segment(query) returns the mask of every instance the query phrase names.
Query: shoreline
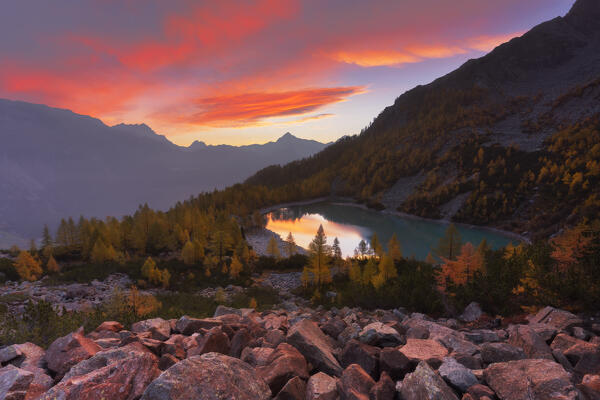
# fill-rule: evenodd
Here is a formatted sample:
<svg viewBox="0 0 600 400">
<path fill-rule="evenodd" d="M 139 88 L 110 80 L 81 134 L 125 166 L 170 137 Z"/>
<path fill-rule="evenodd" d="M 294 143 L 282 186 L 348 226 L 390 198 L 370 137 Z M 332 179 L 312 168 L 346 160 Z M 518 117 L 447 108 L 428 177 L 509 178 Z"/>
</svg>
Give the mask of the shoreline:
<svg viewBox="0 0 600 400">
<path fill-rule="evenodd" d="M 259 211 L 264 215 L 281 208 L 314 204 L 324 202 L 328 202 L 334 205 L 347 206 L 360 208 L 364 210 L 375 212 L 408 219 L 426 221 L 446 225 L 453 224 L 459 227 L 474 229 L 478 229 L 502 235 L 528 244 L 532 243 L 530 239 L 520 234 L 493 227 L 476 225 L 451 221 L 447 219 L 435 219 L 423 217 L 398 211 L 388 210 L 390 209 L 378 210 L 372 209 L 363 204 L 359 203 L 354 199 L 347 197 L 320 197 L 314 199 L 280 204 L 264 208 Z"/>
</svg>

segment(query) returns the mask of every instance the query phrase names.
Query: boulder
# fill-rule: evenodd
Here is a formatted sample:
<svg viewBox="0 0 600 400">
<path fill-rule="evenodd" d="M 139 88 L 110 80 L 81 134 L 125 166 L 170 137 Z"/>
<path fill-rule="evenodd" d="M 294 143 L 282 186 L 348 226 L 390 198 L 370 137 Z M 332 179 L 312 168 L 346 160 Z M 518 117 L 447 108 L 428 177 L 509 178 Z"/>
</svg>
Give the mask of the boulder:
<svg viewBox="0 0 600 400">
<path fill-rule="evenodd" d="M 311 376 L 308 381 L 306 388 L 306 400 L 335 400 L 338 398 L 337 385 L 337 379 L 319 371 L 317 374 Z"/>
<path fill-rule="evenodd" d="M 278 345 L 286 340 L 286 336 L 285 335 L 281 330 L 278 329 L 268 330 L 265 336 L 265 339 L 268 344 L 272 345 L 272 347 L 277 347 Z"/>
<path fill-rule="evenodd" d="M 578 389 L 585 395 L 586 395 L 589 400 L 600 400 L 600 375 L 585 375 L 582 380 L 581 384 L 577 385 Z"/>
<path fill-rule="evenodd" d="M 15 400 L 23 400 L 25 399 L 30 386 L 34 378 L 34 374 L 28 371 L 10 365 L 0 368 L 0 399 Z"/>
<path fill-rule="evenodd" d="M 356 324 L 358 323 L 354 323 L 349 325 L 338 335 L 337 340 L 343 345 L 344 345 L 350 340 L 354 339 L 358 339 L 359 335 L 361 331 L 360 325 Z"/>
<path fill-rule="evenodd" d="M 170 336 L 171 331 L 171 327 L 169 322 L 161 318 L 154 318 L 134 323 L 131 330 L 135 333 L 150 332 L 153 339 L 162 341 L 167 340 Z"/>
<path fill-rule="evenodd" d="M 66 336 L 56 339 L 49 347 L 44 357 L 46 361 L 48 369 L 52 371 L 56 374 L 55 379 L 59 380 L 76 364 L 91 357 L 103 349 L 93 341 L 87 338 L 83 334 L 83 328 L 80 328 L 78 331 L 71 333 Z"/>
<path fill-rule="evenodd" d="M 341 374 L 342 369 L 334 355 L 334 350 L 326 336 L 319 328 L 316 323 L 309 320 L 302 320 L 292 326 L 288 332 L 287 338 L 287 342 L 297 348 L 302 354 L 314 367 L 323 372 L 334 375 Z"/>
<path fill-rule="evenodd" d="M 126 346 L 99 352 L 92 357 L 73 366 L 60 382 L 41 396 L 38 400 L 53 400 L 57 399 L 66 400 L 90 400 L 94 399 L 129 400 L 138 399 L 143 393 L 145 389 L 159 374 L 157 357 L 139 343 L 133 343 Z"/>
<path fill-rule="evenodd" d="M 560 330 L 566 330 L 575 326 L 583 324 L 583 320 L 570 312 L 550 307 L 546 307 L 541 310 L 534 316 L 529 319 L 529 323 L 543 323 L 551 325 Z"/>
<path fill-rule="evenodd" d="M 268 400 L 271 396 L 270 390 L 266 383 L 256 375 L 254 368 L 240 360 L 217 353 L 210 353 L 199 356 L 193 356 L 174 365 L 165 371 L 147 387 L 141 399 L 146 400 L 191 400 L 195 399 L 212 400 L 230 399 L 243 400 Z"/>
<path fill-rule="evenodd" d="M 164 371 L 181 360 L 171 354 L 166 353 L 161 356 L 158 363 L 158 368 L 162 371 Z"/>
<path fill-rule="evenodd" d="M 429 333 L 428 329 L 422 326 L 415 326 L 407 329 L 406 336 L 407 340 L 408 338 L 417 339 L 428 339 L 429 337 Z"/>
<path fill-rule="evenodd" d="M 219 305 L 216 309 L 214 314 L 213 317 L 214 318 L 220 317 L 226 315 L 236 315 L 240 317 L 242 317 L 242 311 L 238 309 L 233 308 L 224 306 L 223 305 Z"/>
<path fill-rule="evenodd" d="M 369 345 L 383 347 L 394 347 L 405 343 L 404 339 L 397 330 L 387 325 L 380 322 L 374 322 L 364 327 L 359 334 L 359 340 L 364 343 Z"/>
<path fill-rule="evenodd" d="M 286 343 L 281 343 L 271 355 L 268 360 L 266 366 L 256 368 L 257 375 L 263 379 L 269 386 L 273 394 L 277 394 L 289 380 L 295 377 L 299 377 L 303 379 L 309 379 L 308 367 L 305 359 L 296 348 Z"/>
<path fill-rule="evenodd" d="M 480 306 L 477 302 L 471 302 L 464 310 L 462 314 L 461 314 L 459 318 L 463 321 L 466 322 L 472 322 L 477 320 L 481 317 L 483 313 Z"/>
<path fill-rule="evenodd" d="M 326 334 L 330 336 L 336 340 L 340 334 L 346 329 L 347 325 L 342 319 L 338 318 L 331 318 L 325 323 L 321 326 L 321 330 Z"/>
<path fill-rule="evenodd" d="M 210 329 L 216 326 L 222 326 L 222 321 L 213 318 L 209 318 L 201 319 L 191 318 L 187 316 L 184 316 L 177 320 L 176 326 L 176 330 L 180 333 L 189 336 L 195 333 L 200 332 L 201 329 Z"/>
<path fill-rule="evenodd" d="M 474 344 L 458 335 L 451 334 L 449 335 L 442 336 L 435 339 L 438 341 L 451 351 L 463 355 L 471 356 L 479 351 L 479 347 Z"/>
<path fill-rule="evenodd" d="M 421 361 L 413 373 L 407 374 L 402 382 L 398 382 L 396 389 L 400 393 L 402 400 L 420 400 L 424 399 L 435 400 L 459 400 L 452 390 L 438 374 L 425 362 Z"/>
<path fill-rule="evenodd" d="M 504 362 L 528 358 L 521 348 L 513 346 L 507 343 L 499 343 L 486 343 L 481 346 L 481 357 L 484 364 L 490 364 L 500 362 Z"/>
<path fill-rule="evenodd" d="M 277 395 L 274 400 L 305 400 L 306 384 L 304 380 L 297 376 L 289 380 Z"/>
<path fill-rule="evenodd" d="M 533 330 L 544 342 L 549 343 L 554 337 L 557 333 L 557 329 L 553 326 L 548 324 L 542 323 L 531 323 L 526 325 Z"/>
<path fill-rule="evenodd" d="M 378 382 L 371 388 L 369 396 L 370 400 L 393 400 L 395 396 L 396 391 L 394 382 L 387 373 L 383 372 Z"/>
<path fill-rule="evenodd" d="M 45 352 L 42 348 L 32 343 L 27 342 L 22 344 L 12 345 L 22 354 L 16 358 L 12 359 L 9 363 L 14 366 L 26 371 L 31 372 L 34 376 L 33 380 L 29 386 L 28 393 L 28 398 L 34 398 L 49 389 L 53 384 L 53 379 L 49 376 L 45 366 L 44 356 Z"/>
<path fill-rule="evenodd" d="M 371 390 L 375 384 L 375 382 L 358 364 L 352 364 L 344 370 L 340 379 L 337 384 L 339 394 L 342 400 L 369 400 L 369 395 Z"/>
<path fill-rule="evenodd" d="M 545 359 L 526 359 L 492 364 L 485 369 L 484 378 L 487 383 L 495 392 L 500 400 L 516 400 L 545 399 L 578 399 L 577 389 L 570 383 L 570 376 L 559 363 Z"/>
<path fill-rule="evenodd" d="M 178 359 L 182 359 L 186 357 L 186 351 L 184 345 L 185 336 L 177 334 L 173 335 L 167 340 L 162 343 L 161 350 L 161 355 L 168 354 L 172 355 Z"/>
<path fill-rule="evenodd" d="M 381 350 L 378 347 L 370 346 L 355 340 L 352 340 L 347 343 L 342 352 L 341 357 L 341 363 L 342 367 L 347 367 L 352 364 L 359 364 L 373 379 L 377 379 L 379 376 L 379 355 Z"/>
<path fill-rule="evenodd" d="M 447 348 L 442 345 L 437 341 L 429 339 L 408 339 L 406 344 L 400 348 L 400 352 L 402 353 L 415 365 L 421 361 L 425 361 L 434 368 L 437 368 L 442 362 L 443 358 L 447 356 L 448 352 Z"/>
<path fill-rule="evenodd" d="M 260 347 L 252 348 L 246 347 L 242 352 L 240 359 L 254 367 L 266 366 L 270 357 L 275 350 L 274 348 Z"/>
<path fill-rule="evenodd" d="M 13 345 L 0 349 L 0 363 L 4 364 L 22 355 L 22 353 L 19 348 L 18 345 Z"/>
<path fill-rule="evenodd" d="M 381 372 L 385 372 L 395 381 L 403 379 L 406 374 L 412 370 L 411 361 L 406 355 L 396 348 L 383 348 L 379 355 L 379 366 Z"/>
<path fill-rule="evenodd" d="M 492 330 L 486 329 L 478 329 L 471 331 L 467 332 L 463 332 L 466 339 L 476 344 L 480 344 L 490 342 L 496 342 L 500 341 L 500 337 L 497 332 Z"/>
<path fill-rule="evenodd" d="M 102 323 L 95 329 L 95 332 L 109 331 L 114 332 L 118 332 L 124 329 L 123 325 L 118 322 L 114 321 L 106 321 Z"/>
<path fill-rule="evenodd" d="M 454 358 L 446 357 L 438 370 L 439 375 L 453 388 L 463 393 L 465 393 L 469 387 L 478 383 L 478 381 L 474 374 L 467 368 L 457 362 Z"/>
<path fill-rule="evenodd" d="M 493 390 L 492 390 L 487 386 L 478 383 L 468 388 L 467 393 L 473 397 L 471 398 L 478 399 L 483 399 L 487 397 L 489 399 L 493 399 L 495 398 L 495 394 Z"/>
<path fill-rule="evenodd" d="M 509 336 L 508 343 L 513 346 L 522 348 L 528 358 L 535 359 L 546 359 L 553 360 L 551 349 L 541 337 L 530 327 L 526 325 L 517 325 L 509 327 Z"/>
<path fill-rule="evenodd" d="M 229 355 L 236 358 L 240 358 L 243 350 L 250 342 L 253 339 L 247 328 L 242 328 L 235 332 L 235 333 L 231 340 L 230 347 L 230 353 Z"/>
</svg>

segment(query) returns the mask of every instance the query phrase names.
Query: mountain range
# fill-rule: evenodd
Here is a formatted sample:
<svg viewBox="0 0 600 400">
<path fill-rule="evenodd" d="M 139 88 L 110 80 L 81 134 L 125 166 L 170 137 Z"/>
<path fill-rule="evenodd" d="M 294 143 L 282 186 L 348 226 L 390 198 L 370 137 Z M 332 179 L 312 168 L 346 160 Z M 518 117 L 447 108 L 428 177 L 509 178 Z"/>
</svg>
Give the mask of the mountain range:
<svg viewBox="0 0 600 400">
<path fill-rule="evenodd" d="M 243 180 L 256 171 L 268 165 L 285 163 L 314 154 L 328 145 L 316 141 L 300 139 L 288 133 L 274 142 L 236 147 L 227 145 L 212 146 L 197 141 L 188 147 L 177 146 L 144 124 L 107 126 L 98 119 L 47 106 L 0 99 L 0 230 L 4 245 L 17 241 L 19 237 L 38 237 L 44 222 L 54 228 L 62 217 L 81 215 L 103 217 L 109 215 L 117 216 L 133 212 L 138 205 L 145 203 L 156 209 L 164 209 L 199 192 L 222 188 Z"/>
<path fill-rule="evenodd" d="M 268 185 L 272 188 L 310 188 L 301 194 L 306 198 L 331 194 L 351 196 L 374 207 L 400 211 L 425 217 L 498 227 L 530 236 L 550 236 L 566 225 L 596 217 L 600 211 L 599 168 L 600 152 L 600 2 L 596 0 L 577 0 L 567 15 L 542 23 L 523 35 L 499 46 L 482 58 L 470 60 L 454 71 L 426 85 L 416 87 L 397 98 L 393 105 L 386 108 L 358 135 L 342 139 L 315 156 L 283 166 L 268 167 L 247 180 L 248 184 Z"/>
</svg>

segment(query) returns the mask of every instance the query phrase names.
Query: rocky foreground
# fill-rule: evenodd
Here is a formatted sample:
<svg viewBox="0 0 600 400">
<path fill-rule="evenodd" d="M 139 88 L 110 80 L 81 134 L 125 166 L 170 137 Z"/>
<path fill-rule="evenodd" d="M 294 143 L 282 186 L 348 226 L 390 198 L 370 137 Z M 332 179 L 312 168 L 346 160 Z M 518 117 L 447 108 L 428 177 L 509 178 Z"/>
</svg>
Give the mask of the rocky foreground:
<svg viewBox="0 0 600 400">
<path fill-rule="evenodd" d="M 459 321 L 452 319 L 433 320 L 421 314 L 406 314 L 402 310 L 367 312 L 354 309 L 313 310 L 305 308 L 294 311 L 279 310 L 260 313 L 250 309 L 237 310 L 219 306 L 213 318 L 197 319 L 184 316 L 177 320 L 153 319 L 134 323 L 128 331 L 119 322 L 105 322 L 88 335 L 81 329 L 55 341 L 46 351 L 32 343 L 16 344 L 0 349 L 0 399 L 41 399 L 45 400 L 128 399 L 160 400 L 208 399 L 351 400 L 416 399 L 462 400 L 600 399 L 600 324 L 592 320 L 584 320 L 568 312 L 548 307 L 529 317 L 527 323 L 501 327 L 498 321 L 482 316 L 476 305 L 470 305 Z"/>
</svg>

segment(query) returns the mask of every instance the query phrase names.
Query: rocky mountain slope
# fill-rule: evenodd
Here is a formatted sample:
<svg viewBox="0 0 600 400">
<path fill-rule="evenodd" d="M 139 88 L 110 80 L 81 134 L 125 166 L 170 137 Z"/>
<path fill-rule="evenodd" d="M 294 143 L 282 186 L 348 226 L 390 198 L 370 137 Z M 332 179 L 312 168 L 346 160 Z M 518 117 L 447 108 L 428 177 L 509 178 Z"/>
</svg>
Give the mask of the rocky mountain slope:
<svg viewBox="0 0 600 400">
<path fill-rule="evenodd" d="M 497 226 L 521 233 L 525 232 L 548 236 L 562 228 L 598 211 L 597 174 L 593 163 L 600 155 L 593 146 L 599 141 L 600 88 L 600 3 L 595 0 L 577 0 L 568 14 L 536 26 L 522 36 L 501 45 L 482 58 L 469 61 L 456 70 L 427 85 L 417 87 L 405 93 L 380 113 L 360 135 L 346 138 L 309 159 L 292 163 L 286 166 L 266 168 L 247 180 L 248 184 L 266 184 L 274 188 L 293 186 L 302 190 L 305 197 L 333 194 L 351 196 L 372 205 L 432 218 L 445 218 L 463 222 Z M 579 174 L 583 180 L 579 189 Z"/>
<path fill-rule="evenodd" d="M 139 204 L 147 203 L 154 208 L 163 209 L 200 192 L 226 187 L 246 178 L 255 171 L 268 165 L 284 163 L 312 155 L 327 146 L 315 141 L 300 139 L 288 133 L 275 142 L 246 146 L 208 146 L 197 141 L 188 148 L 174 145 L 163 136 L 158 135 L 145 125 L 126 125 L 106 126 L 99 120 L 67 111 L 28 103 L 0 100 L 0 227 L 0 231 L 31 237 L 39 237 L 44 222 L 54 227 L 64 217 L 81 215 L 103 217 L 107 215 L 119 216 L 134 211 Z"/>
<path fill-rule="evenodd" d="M 0 349 L 0 399 L 138 399 L 151 400 L 217 399 L 374 400 L 420 400 L 424 399 L 455 400 L 599 399 L 600 393 L 600 324 L 594 320 L 585 320 L 568 312 L 548 307 L 518 323 L 511 324 L 483 315 L 476 305 L 472 303 L 459 319 L 433 319 L 421 314 L 408 314 L 400 309 L 369 312 L 354 309 L 330 310 L 290 307 L 260 313 L 250 309 L 218 308 L 213 318 L 198 319 L 185 316 L 175 320 L 152 319 L 134 323 L 128 330 L 116 321 L 106 321 L 87 334 L 81 329 L 55 341 L 45 350 L 31 343 L 11 345 Z"/>
</svg>

